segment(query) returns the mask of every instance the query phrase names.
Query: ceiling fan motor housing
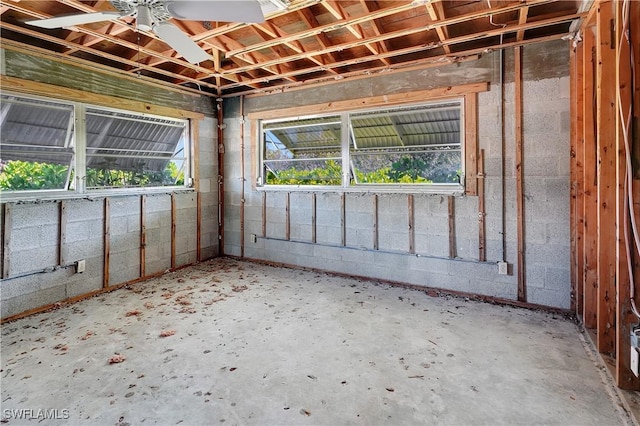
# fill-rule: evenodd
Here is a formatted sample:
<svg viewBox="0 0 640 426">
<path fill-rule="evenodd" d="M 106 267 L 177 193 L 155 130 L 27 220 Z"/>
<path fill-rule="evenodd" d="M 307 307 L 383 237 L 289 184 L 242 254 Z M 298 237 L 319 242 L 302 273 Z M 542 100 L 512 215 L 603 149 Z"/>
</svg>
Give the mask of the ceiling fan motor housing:
<svg viewBox="0 0 640 426">
<path fill-rule="evenodd" d="M 124 14 L 134 16 L 137 14 L 138 8 L 140 6 L 146 6 L 150 13 L 154 25 L 168 20 L 172 17 L 162 0 L 110 0 L 113 6 Z"/>
</svg>

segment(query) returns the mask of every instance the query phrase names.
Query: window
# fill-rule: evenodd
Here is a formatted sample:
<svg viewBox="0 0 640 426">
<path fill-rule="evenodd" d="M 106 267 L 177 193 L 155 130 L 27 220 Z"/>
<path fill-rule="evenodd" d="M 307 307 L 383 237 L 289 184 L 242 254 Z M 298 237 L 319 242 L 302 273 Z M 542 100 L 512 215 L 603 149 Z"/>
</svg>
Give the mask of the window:
<svg viewBox="0 0 640 426">
<path fill-rule="evenodd" d="M 189 157 L 190 147 L 187 121 L 115 110 L 76 103 L 69 103 L 14 95 L 2 94 L 0 108 L 0 187 L 3 197 L 10 196 L 21 197 L 35 191 L 48 193 L 54 195 L 62 193 L 88 193 L 100 190 L 126 190 L 156 187 L 186 187 L 190 182 L 191 170 Z"/>
<path fill-rule="evenodd" d="M 261 167 L 257 183 L 262 186 L 299 186 L 303 187 L 322 186 L 353 188 L 373 186 L 398 188 L 403 186 L 431 191 L 460 191 L 464 186 L 464 100 L 460 99 L 383 109 L 345 112 L 339 115 L 314 116 L 261 121 Z"/>
</svg>

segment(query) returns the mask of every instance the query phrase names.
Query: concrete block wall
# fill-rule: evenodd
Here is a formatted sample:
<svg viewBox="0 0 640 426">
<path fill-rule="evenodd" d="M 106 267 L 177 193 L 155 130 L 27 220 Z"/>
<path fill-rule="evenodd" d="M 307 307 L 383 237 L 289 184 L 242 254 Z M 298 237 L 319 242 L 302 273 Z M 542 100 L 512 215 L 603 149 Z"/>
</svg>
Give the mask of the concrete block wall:
<svg viewBox="0 0 640 426">
<path fill-rule="evenodd" d="M 6 318 L 71 298 L 100 290 L 104 287 L 105 231 L 105 199 L 100 197 L 2 204 L 2 240 L 7 246 L 6 254 L 3 245 L 2 270 L 6 278 L 0 280 L 0 295 L 1 317 Z M 141 278 L 141 231 L 142 195 L 109 197 L 109 285 L 113 286 Z M 215 257 L 218 253 L 217 141 L 216 120 L 208 116 L 199 122 L 199 139 L 196 143 L 199 167 L 196 178 L 201 200 L 201 260 Z M 171 193 L 145 194 L 145 277 L 171 269 L 172 233 Z M 175 198 L 176 216 L 175 267 L 197 262 L 197 193 L 192 191 L 178 191 L 173 194 Z M 75 273 L 75 263 L 79 260 L 85 260 L 85 273 Z"/>
<path fill-rule="evenodd" d="M 239 230 L 241 200 L 232 185 L 225 195 L 225 253 L 238 254 L 243 243 L 245 257 L 411 284 L 517 300 L 516 235 L 514 99 L 513 78 L 506 78 L 502 90 L 499 82 L 500 56 L 495 52 L 483 56 L 479 61 L 342 82 L 334 86 L 245 99 L 245 111 L 252 112 L 296 106 L 432 87 L 436 82 L 451 86 L 483 81 L 490 82 L 490 90 L 478 95 L 478 141 L 485 154 L 485 206 L 486 262 L 479 262 L 478 196 L 463 196 L 454 198 L 455 259 L 449 258 L 448 201 L 446 196 L 414 193 L 414 211 L 415 255 L 409 252 L 409 218 L 407 194 L 378 193 L 378 249 L 373 248 L 374 193 L 346 193 L 345 198 L 345 247 L 341 244 L 341 193 L 337 192 L 316 192 L 316 243 L 304 229 L 309 222 L 312 195 L 308 192 L 291 192 L 291 242 L 283 239 L 286 214 L 284 207 L 285 192 L 267 191 L 266 236 L 261 236 L 263 192 L 255 189 L 252 180 L 257 166 L 250 141 L 257 140 L 251 121 L 244 119 L 245 151 L 245 234 L 242 242 Z M 569 250 L 569 151 L 568 46 L 564 41 L 526 46 L 523 50 L 524 72 L 525 244 L 527 302 L 568 309 L 570 305 Z M 240 173 L 240 120 L 237 103 L 225 103 L 225 145 L 227 150 L 225 182 L 238 182 Z M 541 69 L 539 57 L 550 55 L 556 58 L 553 69 Z M 504 260 L 510 264 L 511 275 L 499 275 L 496 262 Z M 505 97 L 505 108 L 501 114 L 501 89 Z M 502 122 L 505 126 L 504 149 L 501 135 Z M 506 61 L 513 61 L 511 52 L 506 52 Z M 258 236 L 254 244 L 251 234 Z"/>
</svg>

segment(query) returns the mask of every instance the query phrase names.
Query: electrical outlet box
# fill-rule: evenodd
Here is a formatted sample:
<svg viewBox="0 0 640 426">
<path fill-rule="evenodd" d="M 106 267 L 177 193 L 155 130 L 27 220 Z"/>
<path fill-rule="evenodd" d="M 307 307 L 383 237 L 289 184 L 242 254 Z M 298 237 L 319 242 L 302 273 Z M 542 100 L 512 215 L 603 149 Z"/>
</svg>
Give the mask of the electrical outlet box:
<svg viewBox="0 0 640 426">
<path fill-rule="evenodd" d="M 250 236 L 252 244 L 253 243 L 257 243 L 257 236 L 256 234 L 251 234 Z"/>
<path fill-rule="evenodd" d="M 503 275 L 508 275 L 508 263 L 506 262 L 498 262 L 498 274 Z"/>
<path fill-rule="evenodd" d="M 83 273 L 85 270 L 85 260 L 80 260 L 76 262 L 76 273 Z"/>
<path fill-rule="evenodd" d="M 639 371 L 640 357 L 640 353 L 637 347 L 631 347 L 631 360 L 630 365 L 631 369 L 637 378 L 640 376 Z"/>
</svg>

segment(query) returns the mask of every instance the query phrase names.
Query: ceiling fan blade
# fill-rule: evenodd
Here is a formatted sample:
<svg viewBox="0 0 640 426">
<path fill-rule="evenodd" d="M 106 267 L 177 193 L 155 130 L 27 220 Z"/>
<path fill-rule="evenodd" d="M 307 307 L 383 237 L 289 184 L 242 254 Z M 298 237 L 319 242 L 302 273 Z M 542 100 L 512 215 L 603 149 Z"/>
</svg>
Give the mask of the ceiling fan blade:
<svg viewBox="0 0 640 426">
<path fill-rule="evenodd" d="M 183 32 L 178 28 L 172 24 L 167 22 L 163 22 L 155 26 L 154 30 L 156 34 L 172 48 L 186 59 L 189 63 L 199 63 L 211 59 L 211 57 Z"/>
<path fill-rule="evenodd" d="M 264 22 L 264 16 L 258 0 L 167 0 L 165 4 L 169 12 L 174 18 L 186 20 L 205 21 L 234 22 L 253 23 Z"/>
<path fill-rule="evenodd" d="M 122 17 L 123 14 L 116 12 L 97 12 L 95 13 L 68 15 L 45 19 L 24 21 L 25 23 L 31 25 L 47 29 L 59 28 L 91 23 L 110 20 Z"/>
</svg>

